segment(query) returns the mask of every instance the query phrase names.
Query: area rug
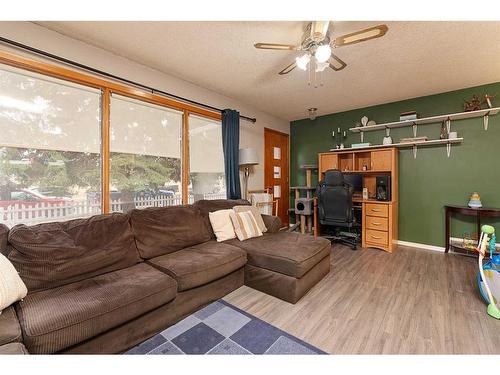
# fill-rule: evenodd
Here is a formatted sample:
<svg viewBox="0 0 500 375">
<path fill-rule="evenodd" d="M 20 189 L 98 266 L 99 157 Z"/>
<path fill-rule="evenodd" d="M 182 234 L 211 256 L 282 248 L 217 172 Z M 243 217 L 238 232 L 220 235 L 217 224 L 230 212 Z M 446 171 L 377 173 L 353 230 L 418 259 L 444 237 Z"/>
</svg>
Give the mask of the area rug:
<svg viewBox="0 0 500 375">
<path fill-rule="evenodd" d="M 270 354 L 327 354 L 317 348 L 251 315 L 222 300 L 218 300 L 189 316 L 179 322 L 128 351 L 124 354 L 217 354 L 229 355 Z"/>
</svg>

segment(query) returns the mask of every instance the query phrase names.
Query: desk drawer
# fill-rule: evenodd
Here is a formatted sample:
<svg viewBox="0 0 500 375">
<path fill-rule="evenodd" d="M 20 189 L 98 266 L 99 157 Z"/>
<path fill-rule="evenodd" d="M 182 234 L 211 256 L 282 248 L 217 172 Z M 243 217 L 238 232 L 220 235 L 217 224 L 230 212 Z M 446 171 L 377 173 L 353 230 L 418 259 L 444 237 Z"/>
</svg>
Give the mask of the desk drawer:
<svg viewBox="0 0 500 375">
<path fill-rule="evenodd" d="M 369 216 L 383 217 L 386 218 L 388 217 L 388 209 L 389 205 L 385 204 L 367 203 L 366 206 L 366 215 Z"/>
<path fill-rule="evenodd" d="M 366 242 L 380 245 L 384 245 L 384 246 L 388 244 L 388 232 L 385 232 L 376 230 L 366 229 Z"/>
<path fill-rule="evenodd" d="M 388 220 L 387 218 L 368 216 L 366 216 L 366 228 L 369 229 L 384 231 L 388 231 Z"/>
</svg>

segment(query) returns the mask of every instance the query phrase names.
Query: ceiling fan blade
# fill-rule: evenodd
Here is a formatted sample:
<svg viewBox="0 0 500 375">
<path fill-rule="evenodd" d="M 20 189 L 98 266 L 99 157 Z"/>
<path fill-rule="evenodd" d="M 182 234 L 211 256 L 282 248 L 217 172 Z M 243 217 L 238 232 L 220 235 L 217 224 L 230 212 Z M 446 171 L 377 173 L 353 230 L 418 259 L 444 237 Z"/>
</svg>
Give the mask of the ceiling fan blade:
<svg viewBox="0 0 500 375">
<path fill-rule="evenodd" d="M 311 24 L 311 33 L 310 35 L 313 40 L 319 41 L 323 41 L 327 33 L 329 25 L 329 21 L 313 21 Z"/>
<path fill-rule="evenodd" d="M 289 73 L 296 68 L 296 63 L 295 61 L 289 65 L 279 72 L 279 75 L 284 75 Z"/>
<path fill-rule="evenodd" d="M 332 54 L 329 60 L 329 67 L 335 71 L 339 71 L 343 69 L 347 66 L 347 64 L 337 56 L 333 54 Z"/>
<path fill-rule="evenodd" d="M 388 25 L 382 24 L 355 32 L 341 36 L 335 39 L 334 45 L 338 47 L 358 43 L 372 39 L 381 37 L 385 35 L 388 30 Z"/>
<path fill-rule="evenodd" d="M 254 48 L 261 49 L 280 50 L 296 50 L 299 48 L 297 47 L 292 45 L 284 44 L 262 43 L 258 43 L 254 44 Z"/>
</svg>

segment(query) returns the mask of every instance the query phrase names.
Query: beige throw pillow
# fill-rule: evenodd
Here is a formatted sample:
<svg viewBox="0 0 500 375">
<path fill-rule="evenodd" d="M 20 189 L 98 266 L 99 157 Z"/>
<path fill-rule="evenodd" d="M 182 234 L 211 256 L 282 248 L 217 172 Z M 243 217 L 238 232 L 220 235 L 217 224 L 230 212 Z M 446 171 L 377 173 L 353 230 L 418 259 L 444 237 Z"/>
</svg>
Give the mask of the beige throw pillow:
<svg viewBox="0 0 500 375">
<path fill-rule="evenodd" d="M 262 233 L 268 232 L 267 231 L 267 227 L 266 227 L 263 219 L 261 214 L 259 210 L 256 206 L 244 205 L 240 205 L 242 206 L 234 206 L 233 208 L 236 213 L 244 212 L 248 211 L 252 213 Z"/>
<path fill-rule="evenodd" d="M 12 264 L 4 255 L 0 254 L 0 314 L 1 311 L 15 302 L 20 300 L 27 295 L 27 288 Z"/>
<path fill-rule="evenodd" d="M 230 216 L 230 214 L 234 212 L 232 209 L 227 209 L 223 210 L 219 210 L 214 212 L 209 212 L 209 219 L 213 230 L 216 236 L 217 242 L 220 242 L 235 238 L 236 237 L 232 222 Z"/>
<path fill-rule="evenodd" d="M 246 240 L 250 238 L 261 236 L 263 235 L 253 215 L 250 211 L 239 212 L 239 213 L 233 211 L 230 216 L 237 236 L 240 241 Z"/>
</svg>

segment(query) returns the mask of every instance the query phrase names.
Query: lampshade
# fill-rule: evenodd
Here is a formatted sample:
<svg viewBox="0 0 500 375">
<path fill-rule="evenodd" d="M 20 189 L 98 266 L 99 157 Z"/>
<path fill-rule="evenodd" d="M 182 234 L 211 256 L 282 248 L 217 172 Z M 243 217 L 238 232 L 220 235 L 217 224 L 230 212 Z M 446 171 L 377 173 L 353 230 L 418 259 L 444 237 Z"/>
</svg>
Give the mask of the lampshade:
<svg viewBox="0 0 500 375">
<path fill-rule="evenodd" d="M 245 165 L 254 165 L 259 164 L 259 161 L 257 153 L 255 149 L 253 148 L 245 148 L 239 150 L 239 164 L 240 166 Z"/>
</svg>

